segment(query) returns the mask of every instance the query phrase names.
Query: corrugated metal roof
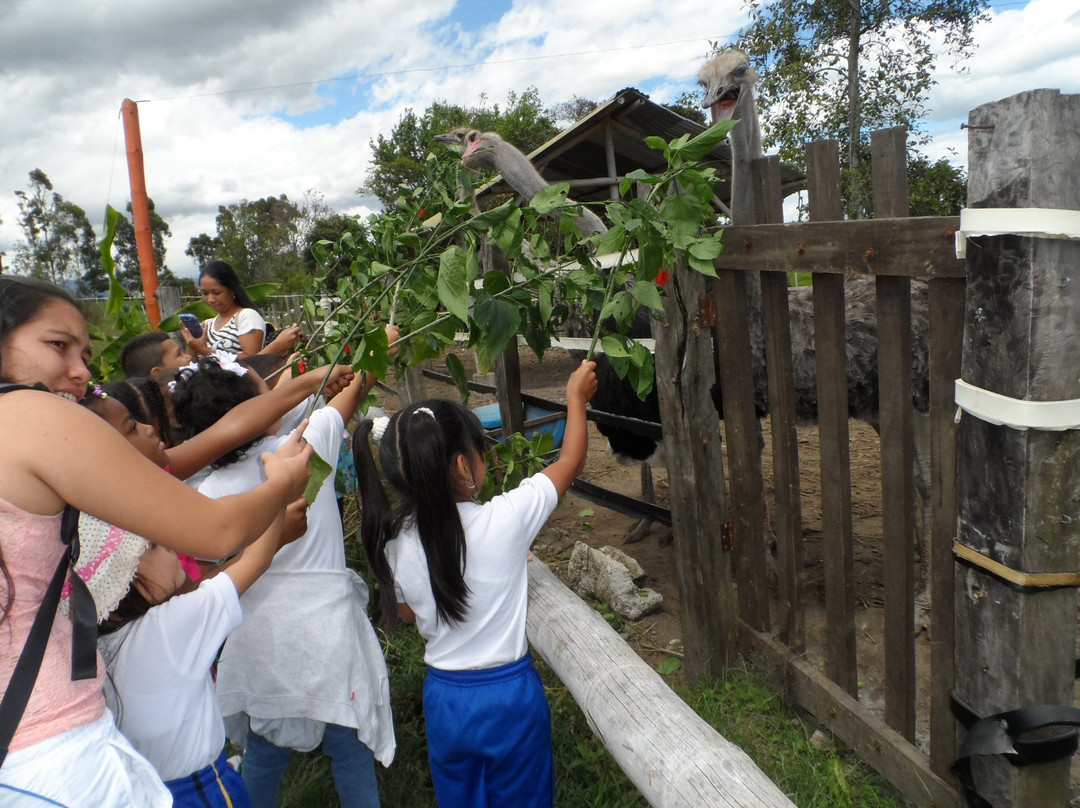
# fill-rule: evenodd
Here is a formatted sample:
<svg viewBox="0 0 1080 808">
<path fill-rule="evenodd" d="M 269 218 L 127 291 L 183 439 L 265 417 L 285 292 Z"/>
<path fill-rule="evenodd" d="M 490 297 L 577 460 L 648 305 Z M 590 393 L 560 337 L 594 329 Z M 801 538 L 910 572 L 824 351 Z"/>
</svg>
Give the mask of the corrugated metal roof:
<svg viewBox="0 0 1080 808">
<path fill-rule="evenodd" d="M 693 136 L 705 131 L 705 127 L 649 100 L 648 96 L 634 88 L 626 88 L 528 155 L 542 176 L 550 182 L 570 181 L 571 185 L 570 197 L 582 202 L 603 201 L 612 198 L 610 188 L 612 177 L 620 178 L 637 169 L 659 174 L 667 167 L 662 152 L 648 147 L 643 138 L 656 135 L 668 142 L 685 134 Z M 726 141 L 714 148 L 700 164 L 714 166 L 721 180 L 717 185 L 717 196 L 726 203 L 730 197 L 731 151 Z M 781 166 L 782 191 L 786 194 L 805 186 L 805 175 L 790 166 Z M 500 180 L 479 190 L 477 197 L 510 192 L 508 186 Z M 610 136 L 614 158 L 614 176 L 610 170 L 606 145 Z"/>
</svg>

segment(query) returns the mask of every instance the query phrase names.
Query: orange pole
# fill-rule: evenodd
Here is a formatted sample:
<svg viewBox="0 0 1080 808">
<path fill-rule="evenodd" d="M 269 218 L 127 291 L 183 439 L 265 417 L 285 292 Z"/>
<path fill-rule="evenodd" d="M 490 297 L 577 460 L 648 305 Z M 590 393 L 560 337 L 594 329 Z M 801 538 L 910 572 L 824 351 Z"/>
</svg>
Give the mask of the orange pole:
<svg viewBox="0 0 1080 808">
<path fill-rule="evenodd" d="M 149 204 L 146 188 L 140 130 L 136 102 L 126 98 L 122 104 L 122 109 L 130 183 L 133 223 L 146 309 L 151 325 L 156 326 L 162 319 L 156 294 L 158 286 L 157 273 L 149 215 Z"/>
</svg>

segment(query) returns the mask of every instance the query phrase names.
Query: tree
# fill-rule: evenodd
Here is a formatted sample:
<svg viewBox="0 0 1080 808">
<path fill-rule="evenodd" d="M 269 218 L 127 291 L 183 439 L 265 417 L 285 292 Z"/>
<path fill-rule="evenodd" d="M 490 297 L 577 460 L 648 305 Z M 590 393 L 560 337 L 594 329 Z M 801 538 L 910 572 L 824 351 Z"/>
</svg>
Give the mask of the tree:
<svg viewBox="0 0 1080 808">
<path fill-rule="evenodd" d="M 113 247 L 116 258 L 116 277 L 128 292 L 142 292 L 142 279 L 133 220 L 124 216 L 117 216 Z M 167 281 L 174 285 L 175 278 L 165 264 L 166 250 L 165 239 L 172 235 L 169 225 L 156 212 L 153 201 L 149 199 L 149 215 L 153 249 L 159 285 L 163 285 Z M 98 261 L 81 279 L 81 285 L 86 292 L 99 293 L 108 291 L 108 277 Z M 133 214 L 130 201 L 127 206 L 127 215 Z"/>
<path fill-rule="evenodd" d="M 304 247 L 303 211 L 283 194 L 279 197 L 272 196 L 252 201 L 245 200 L 219 207 L 216 219 L 217 234 L 213 237 L 203 233 L 189 240 L 185 253 L 202 265 L 212 258 L 219 258 L 230 263 L 244 284 L 281 280 L 303 269 L 301 251 Z"/>
<path fill-rule="evenodd" d="M 15 272 L 46 279 L 58 285 L 65 285 L 90 271 L 99 261 L 96 236 L 84 210 L 55 192 L 52 182 L 39 167 L 29 173 L 29 191 L 15 191 L 20 215 L 18 221 L 26 242 L 17 247 L 13 264 Z"/>
<path fill-rule="evenodd" d="M 558 131 L 552 116 L 543 110 L 537 89 L 529 88 L 523 94 L 509 93 L 505 113 L 497 104 L 488 108 L 485 96 L 481 96 L 479 106 L 467 108 L 435 102 L 419 117 L 412 109 L 407 109 L 388 138 L 380 135 L 371 144 L 373 159 L 364 183 L 356 193 L 376 196 L 385 208 L 391 207 L 401 186 L 417 188 L 425 177 L 424 164 L 428 154 L 434 152 L 438 159 L 450 160 L 454 158 L 448 150 L 436 147 L 435 136 L 461 125 L 484 131 L 494 131 L 526 153 L 543 144 Z"/>
<path fill-rule="evenodd" d="M 805 142 L 827 138 L 840 140 L 845 155 L 844 194 L 849 216 L 867 215 L 862 156 L 870 130 L 904 124 L 916 135 L 912 147 L 917 154 L 927 94 L 933 82 L 931 69 L 939 52 L 948 54 L 957 65 L 973 51 L 973 27 L 987 16 L 988 0 L 893 0 L 887 3 L 864 0 L 748 0 L 751 24 L 740 32 L 739 42 L 760 70 L 759 103 L 762 108 L 766 142 L 777 147 L 783 160 L 801 165 Z"/>
</svg>

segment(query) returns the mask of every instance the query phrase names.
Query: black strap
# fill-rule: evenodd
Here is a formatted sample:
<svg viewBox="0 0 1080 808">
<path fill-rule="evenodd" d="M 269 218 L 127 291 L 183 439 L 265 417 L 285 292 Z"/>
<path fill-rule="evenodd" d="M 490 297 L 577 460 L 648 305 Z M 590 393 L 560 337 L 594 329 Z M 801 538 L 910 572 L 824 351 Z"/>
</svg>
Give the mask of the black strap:
<svg viewBox="0 0 1080 808">
<path fill-rule="evenodd" d="M 77 560 L 80 548 L 78 535 L 79 511 L 68 504 L 62 515 L 60 537 L 66 548 L 43 597 L 0 704 L 0 767 L 6 757 L 12 739 L 23 716 L 39 672 L 59 603 L 65 579 Z M 96 678 L 96 606 L 85 583 L 77 574 L 72 574 L 71 611 L 73 624 L 72 647 L 72 680 Z M 41 385 L 30 386 L 0 383 L 0 394 L 19 389 L 48 389 Z"/>
<path fill-rule="evenodd" d="M 39 671 L 59 602 L 64 580 L 68 571 L 69 559 L 66 553 L 61 559 L 36 614 L 25 644 L 13 671 L 8 687 L 0 703 L 0 766 L 8 749 L 28 702 Z"/>
<path fill-rule="evenodd" d="M 977 792 L 970 759 L 975 755 L 1001 755 L 1014 766 L 1051 762 L 1072 755 L 1079 747 L 1076 727 L 1080 727 L 1080 709 L 1071 706 L 1055 705 L 1036 705 L 1003 712 L 980 719 L 953 692 L 952 699 L 954 716 L 967 728 L 967 735 L 958 757 L 952 768 L 963 788 L 964 795 L 970 808 L 993 808 L 992 804 Z M 1022 736 L 1049 727 L 1061 727 L 1060 732 L 1025 738 Z"/>
</svg>

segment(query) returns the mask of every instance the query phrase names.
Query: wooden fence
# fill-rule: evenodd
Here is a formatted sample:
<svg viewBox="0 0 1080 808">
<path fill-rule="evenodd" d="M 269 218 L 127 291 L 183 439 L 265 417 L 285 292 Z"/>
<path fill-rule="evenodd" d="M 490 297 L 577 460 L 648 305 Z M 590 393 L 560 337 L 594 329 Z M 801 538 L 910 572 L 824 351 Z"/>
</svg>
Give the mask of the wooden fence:
<svg viewBox="0 0 1080 808">
<path fill-rule="evenodd" d="M 954 254 L 958 217 L 908 219 L 905 129 L 899 128 L 873 133 L 874 220 L 841 221 L 838 143 L 812 143 L 807 150 L 809 223 L 783 225 L 778 159 L 765 157 L 754 165 L 757 224 L 727 228 L 712 295 L 724 402 L 741 651 L 775 673 L 789 701 L 810 712 L 917 804 L 952 805 L 958 797 L 946 775 L 956 753 L 948 693 L 952 683 L 952 541 L 955 534 L 955 431 L 951 390 L 958 375 L 963 323 L 964 265 Z M 877 294 L 879 421 L 881 442 L 884 593 L 885 701 L 883 718 L 859 703 L 852 525 L 844 279 L 855 275 L 874 276 Z M 825 636 L 812 642 L 824 657 L 821 668 L 806 659 L 803 537 L 787 272 L 812 272 L 813 286 L 824 569 Z M 928 283 L 931 464 L 931 671 L 917 671 L 915 647 L 915 435 L 918 416 L 912 405 L 912 281 Z M 767 359 L 775 495 L 771 515 L 776 532 L 780 608 L 775 632 L 769 603 L 762 515 L 765 497 L 754 402 L 754 368 L 749 349 L 755 317 L 760 317 Z M 929 761 L 915 746 L 917 679 L 931 678 L 931 753 Z M 745 274 L 760 274 L 760 314 L 744 289 L 756 282 Z"/>
</svg>

